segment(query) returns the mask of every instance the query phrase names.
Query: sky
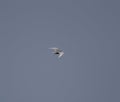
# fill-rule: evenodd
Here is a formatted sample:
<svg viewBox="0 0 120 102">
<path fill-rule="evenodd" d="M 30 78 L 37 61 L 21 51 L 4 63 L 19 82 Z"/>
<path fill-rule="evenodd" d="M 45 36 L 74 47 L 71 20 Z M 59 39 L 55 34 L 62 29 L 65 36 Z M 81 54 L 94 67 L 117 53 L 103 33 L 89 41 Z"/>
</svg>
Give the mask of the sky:
<svg viewBox="0 0 120 102">
<path fill-rule="evenodd" d="M 0 102 L 120 102 L 120 79 L 120 46 L 119 48 L 120 42 L 120 0 L 54 0 L 0 0 Z M 65 55 L 58 60 L 57 56 L 51 53 L 50 47 L 58 47 L 64 51 Z"/>
</svg>

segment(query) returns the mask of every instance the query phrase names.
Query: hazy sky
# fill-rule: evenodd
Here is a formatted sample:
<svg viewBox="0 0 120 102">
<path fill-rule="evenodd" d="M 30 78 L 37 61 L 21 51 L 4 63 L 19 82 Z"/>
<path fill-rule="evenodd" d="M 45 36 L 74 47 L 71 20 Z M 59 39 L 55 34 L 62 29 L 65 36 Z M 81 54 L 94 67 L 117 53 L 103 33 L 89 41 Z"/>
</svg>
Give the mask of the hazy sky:
<svg viewBox="0 0 120 102">
<path fill-rule="evenodd" d="M 0 0 L 0 102 L 120 102 L 120 37 L 120 0 Z M 58 47 L 64 50 L 65 54 L 61 59 L 58 59 L 57 56 L 53 55 L 49 49 L 47 49 L 51 47 Z"/>
</svg>

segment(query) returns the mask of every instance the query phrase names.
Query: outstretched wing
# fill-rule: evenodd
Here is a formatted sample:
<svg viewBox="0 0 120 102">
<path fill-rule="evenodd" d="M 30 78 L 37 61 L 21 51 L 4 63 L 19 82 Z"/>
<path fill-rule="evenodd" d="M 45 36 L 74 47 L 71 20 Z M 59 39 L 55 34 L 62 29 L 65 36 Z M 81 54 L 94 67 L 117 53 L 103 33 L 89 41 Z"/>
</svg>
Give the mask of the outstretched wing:
<svg viewBox="0 0 120 102">
<path fill-rule="evenodd" d="M 58 48 L 54 47 L 52 48 L 48 48 L 54 50 L 56 52 L 62 51 Z"/>
<path fill-rule="evenodd" d="M 65 52 L 60 52 L 58 58 L 62 57 L 64 53 Z"/>
</svg>

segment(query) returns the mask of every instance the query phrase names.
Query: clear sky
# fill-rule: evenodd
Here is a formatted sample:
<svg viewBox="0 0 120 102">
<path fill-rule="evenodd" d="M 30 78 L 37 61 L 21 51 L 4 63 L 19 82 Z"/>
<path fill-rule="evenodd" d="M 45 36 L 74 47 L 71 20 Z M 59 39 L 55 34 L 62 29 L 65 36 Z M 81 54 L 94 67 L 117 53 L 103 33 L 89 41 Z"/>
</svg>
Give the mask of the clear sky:
<svg viewBox="0 0 120 102">
<path fill-rule="evenodd" d="M 120 0 L 0 0 L 0 102 L 120 102 L 120 37 Z M 57 47 L 61 48 L 65 52 L 64 56 L 59 60 L 56 56 L 51 53 L 50 47 Z"/>
</svg>

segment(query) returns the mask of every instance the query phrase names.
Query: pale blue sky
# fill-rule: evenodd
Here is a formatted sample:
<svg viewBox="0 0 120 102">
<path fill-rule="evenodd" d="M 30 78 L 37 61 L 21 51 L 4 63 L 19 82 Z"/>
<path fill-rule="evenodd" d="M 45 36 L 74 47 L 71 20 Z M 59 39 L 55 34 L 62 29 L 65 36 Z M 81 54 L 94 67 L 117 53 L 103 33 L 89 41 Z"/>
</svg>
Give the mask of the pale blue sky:
<svg viewBox="0 0 120 102">
<path fill-rule="evenodd" d="M 75 0 L 1 0 L 0 3 L 0 102 L 119 102 L 120 100 L 120 80 L 119 82 L 120 76 L 120 53 L 120 10 L 120 1 L 114 0 Z M 65 54 L 61 59 L 59 59 L 51 53 L 50 47 L 58 47 L 64 50 Z"/>
</svg>

